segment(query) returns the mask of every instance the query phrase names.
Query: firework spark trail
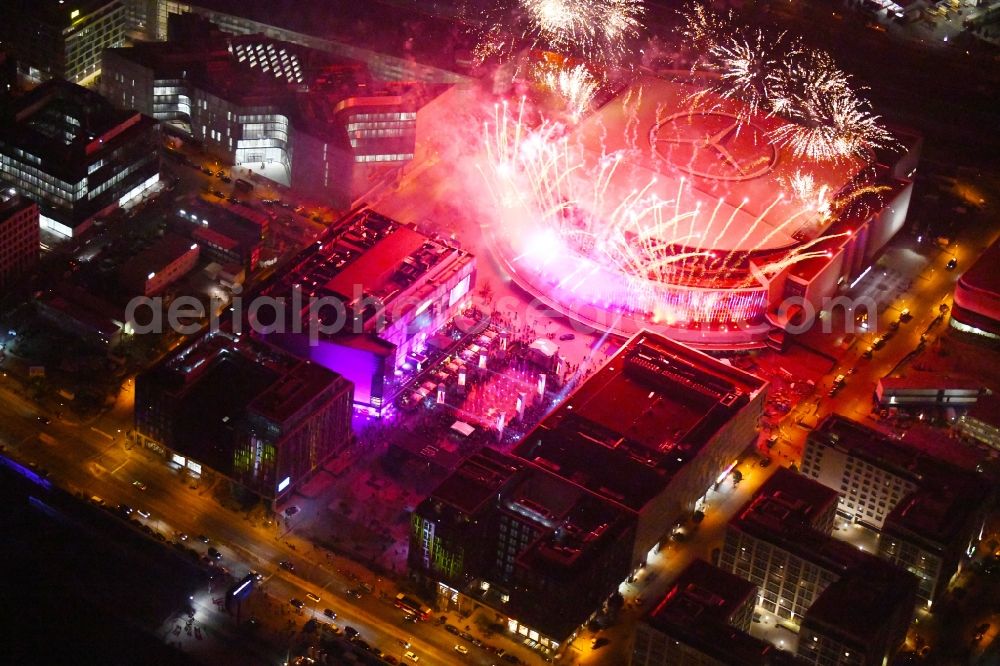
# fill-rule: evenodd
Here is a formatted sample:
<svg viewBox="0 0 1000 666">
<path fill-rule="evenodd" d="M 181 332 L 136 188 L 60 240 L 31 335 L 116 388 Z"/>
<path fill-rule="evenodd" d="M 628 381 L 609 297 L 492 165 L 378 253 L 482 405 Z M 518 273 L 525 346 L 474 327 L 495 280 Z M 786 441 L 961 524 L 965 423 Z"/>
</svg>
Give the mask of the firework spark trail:
<svg viewBox="0 0 1000 666">
<path fill-rule="evenodd" d="M 849 76 L 837 68 L 832 57 L 823 51 L 805 49 L 799 40 L 787 38 L 785 33 L 771 34 L 758 29 L 745 33 L 736 26 L 730 14 L 719 16 L 698 4 L 681 12 L 684 22 L 680 32 L 692 43 L 698 55 L 692 69 L 714 72 L 716 77 L 708 86 L 689 95 L 687 101 L 691 108 L 717 108 L 723 99 L 737 102 L 737 116 L 742 124 L 760 116 L 780 116 L 785 122 L 768 134 L 775 143 L 788 147 L 794 157 L 822 161 L 839 161 L 856 157 L 867 158 L 870 150 L 893 145 L 895 140 L 871 111 L 870 104 L 852 87 Z"/>
<path fill-rule="evenodd" d="M 646 9 L 643 0 L 508 0 L 492 4 L 475 22 L 480 25 L 475 54 L 479 63 L 494 57 L 504 61 L 513 59 L 523 48 L 551 51 L 603 65 L 619 64 L 631 55 L 630 43 L 645 30 L 642 22 Z"/>
<path fill-rule="evenodd" d="M 599 88 L 599 82 L 590 72 L 586 66 L 582 64 L 569 68 L 565 68 L 552 64 L 537 67 L 536 78 L 542 85 L 561 99 L 566 110 L 574 122 L 580 119 L 589 108 Z"/>
</svg>

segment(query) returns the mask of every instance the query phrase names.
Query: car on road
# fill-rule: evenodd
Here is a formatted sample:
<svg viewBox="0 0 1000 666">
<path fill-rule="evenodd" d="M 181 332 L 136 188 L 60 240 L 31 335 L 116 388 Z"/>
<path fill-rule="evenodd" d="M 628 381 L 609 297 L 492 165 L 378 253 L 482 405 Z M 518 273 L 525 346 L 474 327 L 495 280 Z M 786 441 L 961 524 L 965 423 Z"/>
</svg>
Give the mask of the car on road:
<svg viewBox="0 0 1000 666">
<path fill-rule="evenodd" d="M 903 308 L 900 313 L 900 321 L 905 322 L 909 321 L 912 317 L 911 313 L 909 308 Z"/>
<path fill-rule="evenodd" d="M 116 506 L 118 511 L 125 516 L 129 516 L 133 511 L 131 507 L 125 504 L 120 504 Z"/>
<path fill-rule="evenodd" d="M 864 359 L 865 358 L 868 359 L 872 358 L 874 350 L 873 346 L 869 346 L 862 355 Z"/>
<path fill-rule="evenodd" d="M 345 592 L 346 595 L 355 599 L 361 599 L 362 595 L 361 591 L 357 589 L 352 588 L 350 589 L 346 589 Z"/>
<path fill-rule="evenodd" d="M 957 267 L 957 263 L 958 263 L 956 258 L 952 258 L 947 262 L 946 266 L 948 270 L 953 270 Z"/>
<path fill-rule="evenodd" d="M 226 197 L 226 196 L 222 191 L 218 190 L 211 190 L 211 194 L 212 194 L 218 198 L 223 199 L 227 198 Z"/>
<path fill-rule="evenodd" d="M 408 660 L 415 663 L 419 661 L 419 657 L 412 651 L 408 651 L 404 653 L 403 657 Z"/>
<path fill-rule="evenodd" d="M 450 633 L 456 635 L 460 634 L 460 630 L 457 626 L 450 624 L 445 624 L 445 630 Z"/>
<path fill-rule="evenodd" d="M 140 481 L 136 480 L 131 484 L 136 488 L 141 491 L 145 491 L 148 487 L 143 483 Z"/>
<path fill-rule="evenodd" d="M 149 512 L 143 509 L 139 509 L 135 512 L 144 519 L 149 519 L 151 515 Z"/>
<path fill-rule="evenodd" d="M 300 611 L 305 606 L 304 602 L 296 598 L 292 598 L 289 603 L 294 607 Z"/>
<path fill-rule="evenodd" d="M 206 544 L 209 543 L 209 539 L 207 536 L 203 535 L 199 535 L 195 538 L 199 541 Z"/>
<path fill-rule="evenodd" d="M 202 173 L 203 173 L 210 176 L 213 175 L 213 171 L 208 167 L 202 167 L 201 169 Z"/>
<path fill-rule="evenodd" d="M 575 339 L 575 335 L 576 334 L 567 332 L 559 336 L 559 340 L 562 341 L 568 341 L 573 340 Z"/>
<path fill-rule="evenodd" d="M 453 649 L 456 652 L 463 655 L 467 655 L 469 652 L 468 648 L 460 644 L 456 644 Z"/>
<path fill-rule="evenodd" d="M 344 634 L 349 638 L 353 638 L 359 635 L 359 631 L 350 626 L 344 626 Z"/>
<path fill-rule="evenodd" d="M 227 184 L 232 182 L 232 178 L 228 176 L 224 175 L 219 179 L 224 183 L 228 183 Z"/>
<path fill-rule="evenodd" d="M 37 417 L 36 415 L 36 420 L 44 425 L 49 425 L 51 421 L 48 417 L 42 415 L 38 415 Z"/>
<path fill-rule="evenodd" d="M 286 560 L 279 561 L 279 567 L 286 570 L 290 572 L 294 570 L 294 565 L 290 562 Z"/>
<path fill-rule="evenodd" d="M 221 178 L 224 176 L 225 176 L 225 171 L 220 169 L 215 174 L 216 177 Z"/>
<path fill-rule="evenodd" d="M 306 594 L 307 598 L 313 602 L 315 603 L 319 603 L 322 599 L 317 595 L 311 592 Z"/>
<path fill-rule="evenodd" d="M 213 547 L 209 547 L 207 551 L 208 555 L 213 559 L 217 561 L 221 559 L 221 553 L 217 549 Z"/>
<path fill-rule="evenodd" d="M 288 506 L 284 511 L 285 515 L 289 517 L 293 516 L 299 512 L 300 510 L 298 506 Z"/>
<path fill-rule="evenodd" d="M 325 616 L 332 620 L 336 619 L 337 615 L 338 614 L 331 609 L 327 608 L 323 610 L 323 612 Z"/>
<path fill-rule="evenodd" d="M 766 468 L 771 464 L 772 460 L 769 458 L 765 458 L 760 461 L 759 466 L 762 468 Z"/>
<path fill-rule="evenodd" d="M 610 639 L 603 637 L 595 637 L 592 641 L 591 648 L 596 650 L 610 643 Z"/>
<path fill-rule="evenodd" d="M 184 542 L 182 541 L 187 541 L 189 537 L 186 533 L 181 532 L 177 532 L 176 531 L 175 536 L 179 541 Z"/>
</svg>

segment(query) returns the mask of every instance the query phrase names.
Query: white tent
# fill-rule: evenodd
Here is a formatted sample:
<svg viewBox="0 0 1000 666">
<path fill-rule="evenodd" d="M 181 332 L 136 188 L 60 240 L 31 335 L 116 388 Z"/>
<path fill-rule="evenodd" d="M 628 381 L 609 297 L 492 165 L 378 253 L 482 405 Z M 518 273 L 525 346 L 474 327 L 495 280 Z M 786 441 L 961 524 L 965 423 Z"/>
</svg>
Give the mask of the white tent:
<svg viewBox="0 0 1000 666">
<path fill-rule="evenodd" d="M 554 357 L 558 352 L 558 345 L 554 342 L 546 338 L 539 338 L 530 344 L 529 348 L 538 352 L 548 358 Z"/>
<path fill-rule="evenodd" d="M 464 422 L 459 419 L 452 424 L 451 429 L 462 435 L 463 437 L 467 437 L 475 432 L 475 428 L 469 424 Z"/>
</svg>

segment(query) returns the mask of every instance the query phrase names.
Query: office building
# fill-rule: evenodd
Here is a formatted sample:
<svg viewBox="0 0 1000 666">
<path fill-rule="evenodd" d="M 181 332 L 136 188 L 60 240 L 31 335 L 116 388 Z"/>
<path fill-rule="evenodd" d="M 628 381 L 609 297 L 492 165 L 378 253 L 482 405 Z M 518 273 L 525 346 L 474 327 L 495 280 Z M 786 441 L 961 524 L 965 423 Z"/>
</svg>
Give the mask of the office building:
<svg viewBox="0 0 1000 666">
<path fill-rule="evenodd" d="M 659 335 L 641 331 L 628 342 L 525 437 L 515 450 L 517 456 L 636 514 L 638 523 L 631 555 L 632 567 L 638 567 L 655 551 L 674 525 L 686 520 L 711 488 L 724 480 L 748 446 L 755 442 L 768 382 Z"/>
<path fill-rule="evenodd" d="M 108 213 L 153 185 L 159 178 L 159 134 L 156 121 L 137 112 L 115 109 L 97 93 L 64 81 L 50 81 L 19 97 L 6 97 L 0 104 L 0 181 L 36 201 L 40 209 L 41 228 L 63 237 L 77 236 L 88 228 L 96 217 Z"/>
<path fill-rule="evenodd" d="M 429 589 L 435 589 L 439 608 L 462 612 L 486 606 L 492 619 L 501 618 L 511 639 L 521 641 L 548 657 L 559 651 L 627 576 L 635 522 L 629 512 L 544 470 L 490 449 L 483 449 L 463 462 L 417 507 L 412 516 L 409 556 L 410 571 Z"/>
<path fill-rule="evenodd" d="M 263 33 L 276 39 L 317 49 L 335 56 L 365 63 L 378 78 L 385 80 L 454 83 L 469 79 L 461 73 L 469 69 L 464 56 L 473 45 L 467 31 L 456 21 L 436 17 L 433 13 L 391 2 L 377 0 L 361 3 L 339 3 L 333 12 L 328 3 L 318 0 L 306 0 L 290 4 L 258 4 L 227 0 L 199 0 L 195 2 L 180 2 L 176 0 L 125 0 L 130 10 L 128 16 L 131 29 L 144 32 L 148 40 L 163 40 L 169 38 L 171 17 L 190 13 L 214 22 L 228 32 L 240 35 Z"/>
<path fill-rule="evenodd" d="M 224 266 L 232 267 L 236 272 L 243 271 L 250 275 L 257 268 L 269 226 L 268 217 L 242 205 L 213 204 L 197 197 L 192 197 L 180 204 L 172 227 L 175 232 L 198 244 L 202 255 Z"/>
<path fill-rule="evenodd" d="M 209 470 L 231 481 L 235 487 L 270 502 L 278 502 L 318 471 L 331 457 L 343 453 L 351 443 L 351 382 L 324 368 L 293 357 L 262 342 L 219 332 L 205 335 L 189 345 L 182 347 L 136 378 L 135 418 L 136 438 L 141 444 L 163 456 L 167 464 L 199 477 Z"/>
<path fill-rule="evenodd" d="M 417 109 L 443 87 L 384 82 L 373 79 L 363 63 L 342 59 L 319 50 L 257 34 L 239 36 L 222 32 L 196 15 L 182 15 L 173 20 L 178 36 L 165 43 L 142 43 L 106 52 L 102 88 L 109 100 L 122 107 L 134 108 L 166 123 L 171 130 L 187 134 L 226 163 L 241 165 L 312 195 L 322 195 L 339 207 L 347 207 L 389 169 L 408 162 L 414 154 Z"/>
<path fill-rule="evenodd" d="M 991 494 L 990 486 L 984 480 L 962 472 L 951 485 L 927 484 L 903 498 L 887 517 L 879 541 L 879 556 L 915 575 L 919 579 L 918 597 L 929 607 L 940 598 L 955 578 L 971 560 L 984 533 L 987 510 Z"/>
<path fill-rule="evenodd" d="M 0 192 L 0 292 L 31 271 L 37 265 L 39 253 L 39 217 L 38 206 L 32 201 L 9 190 Z"/>
<path fill-rule="evenodd" d="M 122 267 L 119 274 L 121 284 L 132 294 L 151 296 L 159 294 L 172 284 L 189 273 L 196 265 L 199 257 L 200 249 L 197 244 L 177 235 L 169 234 L 159 240 L 151 247 L 128 260 Z"/>
<path fill-rule="evenodd" d="M 851 569 L 873 558 L 849 544 L 830 537 L 837 505 L 837 493 L 821 484 L 781 467 L 728 524 L 720 557 L 720 567 L 753 583 L 760 589 L 759 605 L 767 611 L 785 619 L 799 622 L 806 611 L 824 590 Z"/>
<path fill-rule="evenodd" d="M 884 408 L 917 411 L 938 408 L 955 415 L 956 410 L 964 410 L 975 404 L 985 389 L 982 382 L 970 377 L 954 376 L 942 372 L 908 371 L 905 376 L 880 378 L 876 386 L 875 396 L 880 406 Z"/>
<path fill-rule="evenodd" d="M 915 574 L 920 580 L 919 596 L 924 602 L 936 599 L 965 561 L 980 538 L 985 518 L 985 506 L 990 495 L 988 484 L 979 476 L 895 442 L 877 431 L 838 415 L 830 415 L 808 436 L 803 455 L 802 473 L 840 493 L 838 511 L 846 517 L 880 532 L 879 555 Z"/>
<path fill-rule="evenodd" d="M 801 625 L 797 653 L 805 661 L 816 666 L 881 666 L 891 663 L 898 649 L 904 641 L 911 621 L 916 600 L 917 581 L 912 575 L 888 563 L 872 559 L 862 568 L 849 572 L 826 588 L 807 611 Z"/>
<path fill-rule="evenodd" d="M 55 327 L 87 344 L 99 349 L 111 351 L 117 346 L 127 326 L 125 310 L 82 288 L 63 281 L 38 297 L 36 302 L 40 315 Z"/>
<path fill-rule="evenodd" d="M 661 599 L 637 626 L 630 659 L 630 666 L 804 666 L 805 662 L 769 643 L 749 635 L 758 590 L 752 583 L 701 560 L 694 560 L 679 576 Z"/>
<path fill-rule="evenodd" d="M 295 354 L 329 368 L 351 380 L 355 386 L 356 403 L 378 414 L 391 401 L 395 368 L 400 368 L 412 352 L 422 352 L 430 336 L 469 305 L 475 281 L 476 259 L 470 253 L 428 236 L 366 208 L 358 208 L 348 213 L 313 242 L 264 293 L 291 305 L 286 312 L 291 319 L 283 330 L 267 334 L 268 339 Z M 264 312 L 259 330 L 273 322 L 274 312 Z M 310 340 L 310 329 L 316 334 Z"/>
<path fill-rule="evenodd" d="M 22 76 L 34 81 L 43 81 L 55 78 L 77 83 L 91 82 L 101 71 L 101 56 L 104 49 L 118 47 L 124 43 L 125 7 L 120 0 L 77 0 L 67 3 L 62 0 L 12 0 L 4 5 L 4 19 L 0 25 L 0 34 L 16 55 Z"/>
<path fill-rule="evenodd" d="M 979 399 L 975 405 L 957 419 L 956 429 L 965 436 L 983 443 L 995 449 L 1000 450 L 1000 394 L 990 393 Z"/>
</svg>

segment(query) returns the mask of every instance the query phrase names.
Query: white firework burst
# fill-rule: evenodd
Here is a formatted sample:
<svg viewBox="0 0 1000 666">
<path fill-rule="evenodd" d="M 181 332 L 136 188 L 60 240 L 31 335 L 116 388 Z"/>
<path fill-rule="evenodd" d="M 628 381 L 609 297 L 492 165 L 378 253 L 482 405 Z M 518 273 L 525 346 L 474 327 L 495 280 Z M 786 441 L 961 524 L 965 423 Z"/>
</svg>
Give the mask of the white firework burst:
<svg viewBox="0 0 1000 666">
<path fill-rule="evenodd" d="M 573 120 L 577 120 L 586 112 L 598 90 L 600 85 L 599 81 L 594 77 L 585 65 L 581 64 L 573 67 L 561 67 L 557 65 L 543 65 L 536 70 L 536 80 L 549 90 L 559 96 Z"/>
</svg>

